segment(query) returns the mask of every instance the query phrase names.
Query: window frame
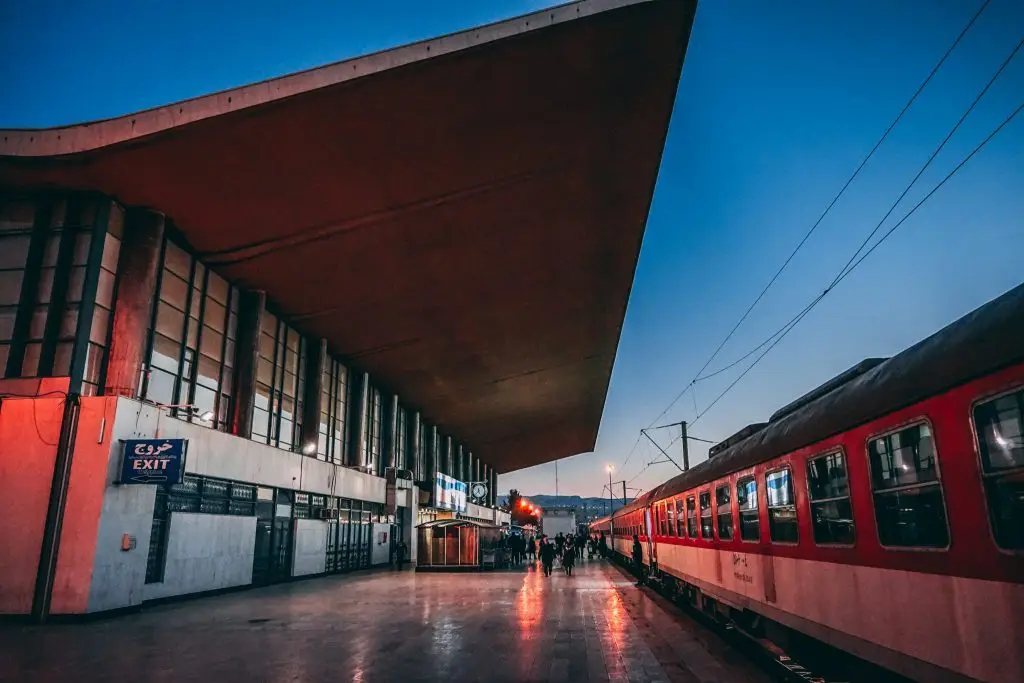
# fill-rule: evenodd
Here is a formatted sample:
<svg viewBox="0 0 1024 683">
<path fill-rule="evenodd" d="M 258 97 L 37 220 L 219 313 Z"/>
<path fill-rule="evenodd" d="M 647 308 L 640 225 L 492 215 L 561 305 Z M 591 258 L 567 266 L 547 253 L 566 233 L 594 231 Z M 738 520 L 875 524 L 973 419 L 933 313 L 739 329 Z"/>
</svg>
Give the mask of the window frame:
<svg viewBox="0 0 1024 683">
<path fill-rule="evenodd" d="M 715 531 L 715 522 L 714 515 L 715 509 L 713 496 L 711 487 L 697 492 L 697 506 L 699 538 L 702 540 L 714 542 L 717 538 Z M 703 524 L 703 509 L 700 504 L 700 499 L 703 494 L 708 494 L 708 505 L 711 532 L 710 536 L 705 536 L 703 532 L 704 531 Z"/>
<path fill-rule="evenodd" d="M 858 541 L 856 513 L 854 506 L 853 495 L 854 489 L 849 470 L 849 457 L 844 447 L 840 445 L 833 448 L 818 452 L 805 458 L 805 485 L 807 496 L 807 504 L 811 529 L 811 539 L 815 546 L 830 548 L 855 548 Z M 826 503 L 844 499 L 849 501 L 853 526 L 853 543 L 828 543 L 820 542 L 816 539 L 814 531 L 814 521 L 813 504 L 818 503 Z M 816 500 L 812 497 L 810 482 L 809 469 L 811 462 L 820 459 L 836 454 L 841 455 L 846 466 L 847 484 L 848 492 L 846 496 L 833 497 Z M 870 488 L 871 473 L 869 469 L 868 476 Z M 870 492 L 873 498 L 875 492 L 873 488 Z M 868 456 L 870 462 L 870 454 Z"/>
<path fill-rule="evenodd" d="M 736 501 L 737 519 L 739 530 L 738 536 L 740 541 L 744 543 L 754 544 L 758 544 L 762 542 L 760 519 L 761 508 L 760 503 L 760 488 L 758 487 L 756 473 L 751 471 L 751 473 L 737 476 L 735 483 L 734 490 Z M 742 527 L 742 516 L 744 511 L 739 506 L 739 496 L 738 494 L 740 486 L 749 481 L 754 482 L 754 499 L 757 505 L 753 511 L 757 519 L 758 531 L 757 539 L 747 539 L 743 538 Z M 767 511 L 767 504 L 765 508 Z"/>
<path fill-rule="evenodd" d="M 975 419 L 975 411 L 977 407 L 1008 395 L 1024 391 L 1024 383 L 1015 382 L 1003 386 L 996 390 L 984 393 L 973 399 L 968 408 L 968 421 L 972 439 L 978 471 L 978 484 L 980 495 L 984 503 L 984 513 L 987 520 L 990 538 L 994 547 L 999 553 L 1011 556 L 1019 556 L 1024 555 L 1024 548 L 1005 548 L 998 543 L 992 518 L 992 511 L 986 485 L 987 480 L 994 479 L 1013 473 L 1024 473 L 1024 467 L 1011 468 L 997 473 L 986 474 L 983 459 L 981 453 L 980 436 Z M 947 512 L 947 526 L 948 522 L 948 510 Z M 952 540 L 950 532 L 950 544 Z"/>
<path fill-rule="evenodd" d="M 715 528 L 715 534 L 717 539 L 721 542 L 726 543 L 730 543 L 734 541 L 736 536 L 736 530 L 734 506 L 735 501 L 732 488 L 732 482 L 731 478 L 716 483 L 712 486 Z M 718 491 L 725 488 L 726 494 L 729 498 L 728 508 L 729 506 L 730 532 L 728 538 L 722 538 L 720 534 L 721 527 L 720 508 L 718 501 Z"/>
<path fill-rule="evenodd" d="M 952 545 L 952 531 L 949 520 L 949 510 L 944 488 L 937 433 L 931 420 L 927 415 L 922 414 L 901 421 L 889 427 L 877 430 L 864 437 L 863 451 L 866 461 L 868 494 L 871 499 L 872 514 L 875 524 L 876 538 L 880 548 L 888 552 L 949 552 Z M 882 543 L 877 511 L 874 499 L 876 494 L 873 481 L 874 472 L 872 467 L 870 447 L 872 441 L 921 424 L 926 425 L 931 433 L 935 452 L 934 457 L 937 476 L 935 483 L 913 484 L 885 490 L 881 493 L 890 493 L 933 485 L 937 485 L 943 503 L 945 523 L 947 534 L 947 542 L 945 546 L 893 546 Z"/>
<path fill-rule="evenodd" d="M 797 487 L 793 481 L 794 477 L 793 468 L 789 462 L 769 469 L 765 469 L 763 473 L 763 479 L 765 483 L 765 512 L 768 523 L 769 539 L 769 544 L 795 547 L 799 546 L 801 537 L 800 530 L 800 520 L 799 505 L 796 499 L 796 493 Z M 772 530 L 771 511 L 773 508 L 768 497 L 768 478 L 770 475 L 782 471 L 788 471 L 793 495 L 793 503 L 792 505 L 796 519 L 797 541 L 783 541 L 775 540 L 772 534 Z M 773 506 L 777 509 L 790 506 Z"/>
<path fill-rule="evenodd" d="M 685 502 L 687 533 L 687 538 L 691 540 L 700 540 L 699 515 L 699 509 L 697 505 L 697 492 L 685 495 Z M 693 503 L 692 509 L 693 511 L 693 528 L 690 527 L 690 503 Z"/>
</svg>

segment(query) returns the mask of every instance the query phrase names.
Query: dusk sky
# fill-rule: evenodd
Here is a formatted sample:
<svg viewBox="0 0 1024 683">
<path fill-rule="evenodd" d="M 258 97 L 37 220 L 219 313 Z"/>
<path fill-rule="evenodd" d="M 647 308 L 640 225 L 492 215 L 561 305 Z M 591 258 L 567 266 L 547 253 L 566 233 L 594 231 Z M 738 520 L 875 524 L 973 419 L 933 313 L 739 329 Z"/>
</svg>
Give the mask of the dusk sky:
<svg viewBox="0 0 1024 683">
<path fill-rule="evenodd" d="M 637 488 L 651 488 L 676 472 L 671 464 L 645 465 L 656 458 L 653 446 L 641 445 L 625 461 L 639 434 L 689 382 L 812 224 L 978 8 L 983 0 L 854 0 L 818 1 L 704 0 L 698 8 L 595 453 L 576 456 L 559 462 L 559 492 L 600 496 L 610 463 Z M 507 0 L 423 2 L 156 3 L 0 3 L 0 127 L 41 127 L 115 116 L 530 12 L 552 3 Z M 690 429 L 693 436 L 721 440 L 865 358 L 896 353 L 1024 280 L 1024 118 L 1021 114 L 829 295 L 731 391 Z M 709 372 L 727 365 L 759 344 L 821 292 L 877 223 L 1024 34 L 1024 2 L 994 0 L 888 140 L 709 368 Z M 1024 100 L 1024 54 L 1018 54 L 879 233 L 885 231 Z M 656 423 L 692 420 L 743 371 L 749 361 L 697 385 Z M 548 464 L 500 477 L 501 493 L 514 486 L 529 494 L 555 492 L 554 465 Z M 692 444 L 691 463 L 705 459 L 707 445 Z M 657 432 L 664 445 L 675 434 Z"/>
</svg>

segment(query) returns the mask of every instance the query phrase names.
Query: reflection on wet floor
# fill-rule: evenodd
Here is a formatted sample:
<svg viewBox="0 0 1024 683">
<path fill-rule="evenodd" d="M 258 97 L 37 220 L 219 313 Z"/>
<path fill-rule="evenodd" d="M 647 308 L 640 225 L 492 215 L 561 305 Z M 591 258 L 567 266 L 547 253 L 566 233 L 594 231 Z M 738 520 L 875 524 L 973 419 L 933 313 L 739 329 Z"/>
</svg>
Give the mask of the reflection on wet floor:
<svg viewBox="0 0 1024 683">
<path fill-rule="evenodd" d="M 634 587 L 630 578 L 601 561 L 582 561 L 572 578 L 557 573 L 548 579 L 532 566 L 522 572 L 466 574 L 376 572 L 312 580 L 150 608 L 141 613 L 84 623 L 33 627 L 0 625 L 0 678 L 43 682 L 120 680 L 151 681 L 429 681 L 460 682 L 603 681 L 622 683 L 644 681 L 764 681 L 769 680 L 709 632 Z"/>
</svg>

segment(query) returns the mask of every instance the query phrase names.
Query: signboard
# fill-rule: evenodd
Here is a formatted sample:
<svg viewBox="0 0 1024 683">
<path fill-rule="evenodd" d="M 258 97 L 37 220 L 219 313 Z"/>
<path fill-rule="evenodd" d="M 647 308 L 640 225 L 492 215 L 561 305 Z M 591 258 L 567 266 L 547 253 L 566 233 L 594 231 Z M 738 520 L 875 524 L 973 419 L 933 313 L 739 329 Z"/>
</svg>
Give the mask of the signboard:
<svg viewBox="0 0 1024 683">
<path fill-rule="evenodd" d="M 442 473 L 436 473 L 433 501 L 434 507 L 452 510 L 459 512 L 465 512 L 467 508 L 467 484 Z"/>
<path fill-rule="evenodd" d="M 183 439 L 142 439 L 138 440 L 124 440 L 120 480 L 120 484 L 149 485 L 167 485 L 180 483 L 182 479 L 187 441 Z"/>
</svg>

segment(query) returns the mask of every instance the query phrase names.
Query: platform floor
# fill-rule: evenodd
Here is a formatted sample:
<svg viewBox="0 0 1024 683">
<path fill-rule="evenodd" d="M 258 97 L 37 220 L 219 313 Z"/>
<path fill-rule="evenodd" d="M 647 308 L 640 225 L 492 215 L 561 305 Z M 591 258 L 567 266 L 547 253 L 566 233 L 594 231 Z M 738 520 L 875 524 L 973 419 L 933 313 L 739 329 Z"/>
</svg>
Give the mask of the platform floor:
<svg viewBox="0 0 1024 683">
<path fill-rule="evenodd" d="M 553 682 L 601 681 L 628 683 L 655 681 L 737 683 L 768 681 L 768 677 L 716 636 L 652 594 L 637 588 L 622 571 L 601 561 L 583 561 L 571 578 L 558 573 L 547 579 L 533 567 L 525 571 L 470 574 L 372 572 L 311 580 L 146 608 L 144 612 L 82 623 L 39 626 L 0 625 L 0 680 L 79 683 L 120 680 L 174 682 L 334 681 Z"/>
</svg>

